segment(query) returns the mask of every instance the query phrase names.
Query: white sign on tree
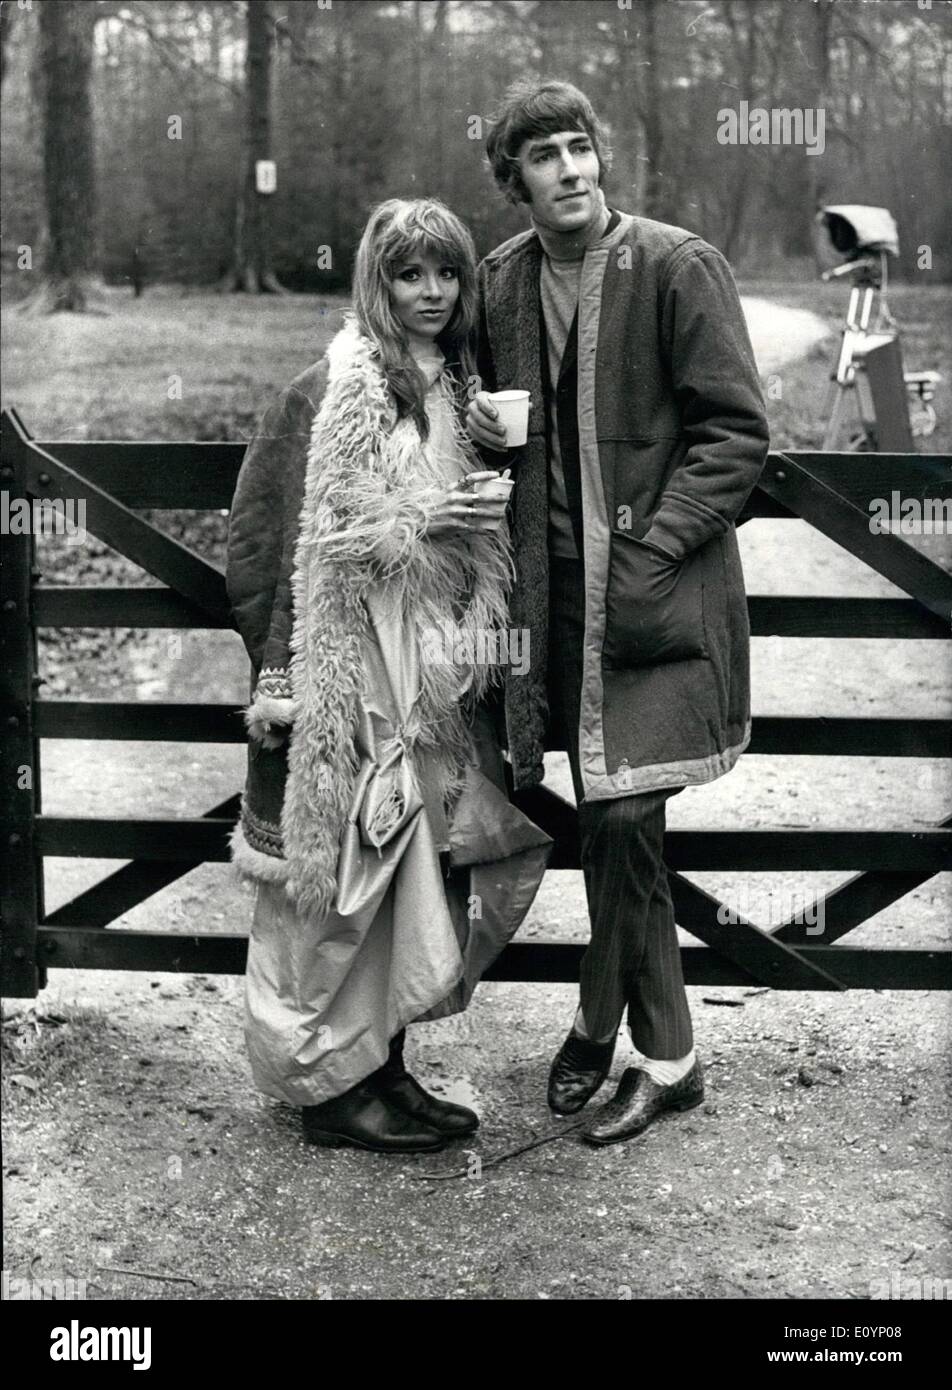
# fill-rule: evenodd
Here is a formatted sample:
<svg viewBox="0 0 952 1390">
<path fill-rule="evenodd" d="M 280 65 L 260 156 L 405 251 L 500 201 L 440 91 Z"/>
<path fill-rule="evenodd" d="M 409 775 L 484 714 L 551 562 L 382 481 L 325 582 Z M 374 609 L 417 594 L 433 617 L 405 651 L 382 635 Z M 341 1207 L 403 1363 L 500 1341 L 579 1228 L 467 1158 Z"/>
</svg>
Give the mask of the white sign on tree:
<svg viewBox="0 0 952 1390">
<path fill-rule="evenodd" d="M 264 194 L 270 194 L 276 191 L 277 178 L 276 173 L 276 162 L 271 160 L 257 160 L 255 164 L 256 192 Z"/>
</svg>

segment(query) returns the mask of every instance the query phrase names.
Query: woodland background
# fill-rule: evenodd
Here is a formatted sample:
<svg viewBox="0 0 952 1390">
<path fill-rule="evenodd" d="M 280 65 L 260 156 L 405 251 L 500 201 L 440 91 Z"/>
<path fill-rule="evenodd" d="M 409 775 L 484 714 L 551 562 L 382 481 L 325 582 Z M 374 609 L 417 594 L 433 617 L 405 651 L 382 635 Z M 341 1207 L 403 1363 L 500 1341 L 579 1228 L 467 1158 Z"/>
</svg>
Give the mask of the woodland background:
<svg viewBox="0 0 952 1390">
<path fill-rule="evenodd" d="M 915 278 L 918 247 L 933 247 L 932 281 L 952 278 L 952 261 L 940 235 L 952 222 L 952 9 L 939 0 L 631 0 L 284 0 L 20 0 L 2 5 L 3 277 L 7 294 L 41 293 L 45 307 L 82 308 L 88 278 L 143 288 L 157 283 L 322 293 L 347 288 L 355 244 L 370 207 L 383 196 L 439 195 L 471 225 L 480 254 L 525 224 L 524 212 L 506 205 L 491 187 L 475 117 L 488 117 L 509 82 L 521 76 L 561 77 L 581 85 L 610 127 L 616 157 L 608 194 L 624 209 L 688 226 L 721 248 L 742 275 L 813 277 L 813 215 L 819 202 L 865 202 L 889 206 L 900 225 L 899 277 Z M 824 108 L 826 149 L 820 156 L 795 146 L 727 146 L 717 143 L 718 110 L 745 100 L 752 106 Z M 277 161 L 277 192 L 256 194 L 251 170 L 262 157 Z"/>
</svg>

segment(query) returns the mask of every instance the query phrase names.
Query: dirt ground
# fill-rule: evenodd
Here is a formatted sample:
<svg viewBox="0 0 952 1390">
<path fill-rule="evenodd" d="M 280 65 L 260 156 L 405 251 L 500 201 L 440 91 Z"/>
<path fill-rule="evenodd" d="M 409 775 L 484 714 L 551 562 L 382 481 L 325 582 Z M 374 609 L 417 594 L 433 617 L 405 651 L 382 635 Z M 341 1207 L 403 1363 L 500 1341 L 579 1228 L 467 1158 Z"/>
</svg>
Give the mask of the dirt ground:
<svg viewBox="0 0 952 1390">
<path fill-rule="evenodd" d="M 299 1137 L 296 1112 L 254 1095 L 242 1052 L 239 979 L 117 976 L 62 978 L 41 1004 L 43 1045 L 53 1049 L 81 1000 L 91 1022 L 68 1070 L 17 1106 L 6 1122 L 7 1270 L 43 1278 L 61 1272 L 87 1280 L 89 1298 L 579 1298 L 868 1297 L 873 1279 L 949 1277 L 948 1110 L 939 1058 L 947 1049 L 945 1009 L 936 997 L 861 993 L 837 1000 L 717 991 L 740 1002 L 736 1009 L 704 1003 L 705 990 L 689 990 L 699 1050 L 707 1066 L 708 1099 L 703 1108 L 659 1124 L 640 1140 L 596 1151 L 571 1135 L 482 1172 L 476 1162 L 556 1129 L 544 1101 L 544 1073 L 571 1015 L 569 987 L 484 985 L 467 1016 L 414 1029 L 412 1069 L 435 1090 L 476 1101 L 483 1127 L 469 1150 L 403 1159 L 308 1148 Z"/>
<path fill-rule="evenodd" d="M 425 1084 L 480 1111 L 479 1135 L 436 1156 L 399 1159 L 305 1146 L 295 1111 L 262 1098 L 252 1086 L 243 1043 L 241 978 L 55 970 L 37 1001 L 6 1001 L 4 1016 L 5 1269 L 13 1275 L 85 1279 L 88 1298 L 199 1299 L 869 1297 L 875 1280 L 950 1278 L 949 1006 L 944 994 L 858 990 L 842 996 L 696 987 L 688 990 L 708 1092 L 703 1107 L 655 1125 L 642 1139 L 602 1150 L 586 1146 L 545 1107 L 546 1069 L 572 1018 L 576 992 L 569 986 L 483 984 L 467 1015 L 411 1029 L 407 1060 Z M 917 760 L 746 756 L 726 779 L 684 792 L 668 804 L 671 828 L 928 826 L 949 815 L 950 767 Z M 949 716 L 952 697 L 948 643 L 754 639 L 754 714 Z M 44 741 L 43 807 L 49 814 L 198 815 L 241 786 L 244 750 L 236 746 Z M 235 634 L 186 633 L 180 649 L 156 632 L 75 674 L 72 697 L 245 701 L 248 667 Z M 801 523 L 757 521 L 739 532 L 749 593 L 894 594 L 892 587 Z M 115 924 L 172 932 L 247 931 L 253 902 L 224 865 L 204 865 Z M 948 947 L 952 875 L 937 876 L 850 935 L 845 946 Z M 688 875 L 766 926 L 844 880 L 848 874 Z M 549 873 L 520 936 L 584 941 L 588 920 L 580 873 Z M 54 910 L 117 863 L 47 860 L 47 910 Z M 571 800 L 565 757 L 550 755 L 548 781 Z M 622 1035 L 606 1099 L 632 1053 Z M 548 1134 L 560 1138 L 493 1164 L 492 1159 Z"/>
</svg>

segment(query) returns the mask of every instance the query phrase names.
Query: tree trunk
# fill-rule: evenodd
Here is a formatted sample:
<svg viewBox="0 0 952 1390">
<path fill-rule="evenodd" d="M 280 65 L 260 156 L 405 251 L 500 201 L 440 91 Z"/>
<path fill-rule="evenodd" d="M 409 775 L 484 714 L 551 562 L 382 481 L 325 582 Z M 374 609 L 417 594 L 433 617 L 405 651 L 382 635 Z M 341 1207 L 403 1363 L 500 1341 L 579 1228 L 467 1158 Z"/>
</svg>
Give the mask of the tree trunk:
<svg viewBox="0 0 952 1390">
<path fill-rule="evenodd" d="M 246 112 L 244 177 L 236 212 L 233 290 L 251 293 L 284 293 L 283 288 L 276 279 L 272 265 L 270 199 L 274 194 L 258 193 L 256 186 L 256 162 L 271 158 L 271 69 L 274 31 L 270 0 L 255 0 L 247 9 L 247 39 L 245 97 Z"/>
<path fill-rule="evenodd" d="M 424 79 L 423 65 L 425 38 L 421 0 L 416 0 L 413 9 L 414 38 L 411 48 L 411 109 L 413 113 L 413 151 L 412 166 L 413 196 L 421 196 L 426 176 L 426 152 L 424 134 Z"/>
<path fill-rule="evenodd" d="M 633 115 L 643 129 L 643 112 L 638 80 L 638 70 L 633 67 L 634 42 L 630 28 L 630 12 L 622 11 L 614 28 L 615 42 L 615 78 L 612 94 L 613 126 L 623 131 Z M 618 190 L 618 205 L 637 215 L 643 215 L 643 180 L 641 175 L 644 165 L 640 157 L 640 142 L 626 140 L 616 144 L 611 178 L 612 186 Z"/>
<path fill-rule="evenodd" d="M 448 6 L 445 0 L 438 0 L 435 11 L 433 27 L 428 44 L 429 58 L 429 81 L 432 93 L 432 107 L 430 151 L 425 188 L 436 192 L 441 198 L 449 197 L 444 183 L 445 173 L 444 155 L 447 125 L 447 75 L 451 59 L 451 45 L 447 44 L 447 16 Z"/>
<path fill-rule="evenodd" d="M 724 10 L 732 35 L 740 73 L 740 91 L 753 92 L 758 61 L 758 34 L 756 12 L 750 4 L 745 6 L 747 27 L 746 36 L 742 37 L 740 28 L 737 24 L 731 0 L 727 0 Z M 732 193 L 730 213 L 721 249 L 728 260 L 734 260 L 740 251 L 745 218 L 748 211 L 750 186 L 754 174 L 753 163 L 748 150 L 748 157 L 744 160 L 739 180 Z"/>
<path fill-rule="evenodd" d="M 660 64 L 660 49 L 657 30 L 658 13 L 656 0 L 643 0 L 644 26 L 644 122 L 646 167 L 645 194 L 645 213 L 647 217 L 665 221 L 669 218 L 668 199 L 663 168 L 664 152 L 664 135 L 662 109 L 662 90 Z"/>
<path fill-rule="evenodd" d="M 24 307 L 31 312 L 85 311 L 89 282 L 96 265 L 96 197 L 91 96 L 90 90 L 96 6 L 76 0 L 39 6 L 39 58 L 42 89 L 44 180 L 46 216 L 47 253 L 44 259 L 42 286 Z"/>
<path fill-rule="evenodd" d="M 799 57 L 798 90 L 804 109 L 823 109 L 829 88 L 830 54 L 832 7 L 830 0 L 798 0 L 790 11 L 794 26 L 794 38 Z M 815 254 L 813 230 L 815 214 L 822 195 L 820 174 L 821 156 L 808 155 L 805 149 L 799 152 L 799 159 L 787 184 L 791 201 L 783 251 L 789 256 Z M 832 132 L 827 124 L 824 140 L 829 141 Z"/>
<path fill-rule="evenodd" d="M 334 61 L 331 86 L 330 118 L 331 132 L 331 166 L 328 194 L 331 256 L 334 268 L 341 268 L 344 258 L 343 238 L 345 223 L 342 209 L 345 182 L 344 153 L 345 106 L 348 96 L 350 55 L 343 13 L 338 8 L 334 20 L 334 39 L 333 43 Z"/>
<path fill-rule="evenodd" d="M 7 69 L 7 59 L 8 45 L 17 10 L 17 5 L 5 5 L 0 12 L 0 85 L 5 77 Z"/>
</svg>

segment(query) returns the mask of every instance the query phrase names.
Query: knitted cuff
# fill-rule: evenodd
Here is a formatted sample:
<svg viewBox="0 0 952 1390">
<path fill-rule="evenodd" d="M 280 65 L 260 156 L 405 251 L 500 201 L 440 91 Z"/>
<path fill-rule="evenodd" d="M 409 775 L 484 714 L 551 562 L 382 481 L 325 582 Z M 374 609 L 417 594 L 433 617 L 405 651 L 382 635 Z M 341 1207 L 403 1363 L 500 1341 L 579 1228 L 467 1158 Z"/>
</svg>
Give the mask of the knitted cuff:
<svg viewBox="0 0 952 1390">
<path fill-rule="evenodd" d="M 277 748 L 288 734 L 296 713 L 296 704 L 292 697 L 289 671 L 284 668 L 263 668 L 260 674 L 251 704 L 244 711 L 244 718 L 250 737 L 260 742 L 267 748 Z"/>
</svg>

